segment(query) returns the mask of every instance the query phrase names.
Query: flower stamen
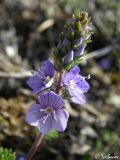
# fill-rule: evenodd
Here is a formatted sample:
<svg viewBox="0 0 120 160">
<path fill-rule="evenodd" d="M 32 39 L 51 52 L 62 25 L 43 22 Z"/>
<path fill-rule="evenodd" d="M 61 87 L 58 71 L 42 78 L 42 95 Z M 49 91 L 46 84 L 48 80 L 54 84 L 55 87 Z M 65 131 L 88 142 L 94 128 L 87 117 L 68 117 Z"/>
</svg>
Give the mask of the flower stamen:
<svg viewBox="0 0 120 160">
<path fill-rule="evenodd" d="M 46 84 L 49 83 L 49 82 L 51 79 L 48 75 L 45 79 L 44 83 Z"/>
<path fill-rule="evenodd" d="M 53 112 L 53 109 L 49 107 L 45 109 L 44 113 L 51 114 L 49 113 Z"/>
</svg>

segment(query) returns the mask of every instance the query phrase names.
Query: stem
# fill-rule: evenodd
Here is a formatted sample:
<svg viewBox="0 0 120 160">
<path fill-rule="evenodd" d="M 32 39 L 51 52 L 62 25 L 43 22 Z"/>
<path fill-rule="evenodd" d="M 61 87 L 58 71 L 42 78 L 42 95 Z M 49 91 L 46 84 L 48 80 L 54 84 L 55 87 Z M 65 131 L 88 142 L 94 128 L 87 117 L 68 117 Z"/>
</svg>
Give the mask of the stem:
<svg viewBox="0 0 120 160">
<path fill-rule="evenodd" d="M 39 134 L 39 135 L 36 139 L 29 151 L 27 155 L 26 160 L 32 160 L 33 157 L 38 150 L 40 145 L 42 144 L 42 142 L 44 135 Z"/>
<path fill-rule="evenodd" d="M 60 73 L 59 74 L 59 75 L 56 87 L 56 92 L 58 95 L 61 88 L 61 83 L 64 72 L 62 69 Z"/>
<path fill-rule="evenodd" d="M 28 156 L 27 154 L 26 160 L 32 160 L 33 157 L 38 150 L 40 146 L 42 143 L 42 142 L 44 135 L 39 135 L 36 139 L 34 143 L 29 151 Z M 59 75 L 56 87 L 56 92 L 58 95 L 61 88 L 61 83 L 64 72 L 62 69 L 60 73 L 59 74 Z"/>
</svg>

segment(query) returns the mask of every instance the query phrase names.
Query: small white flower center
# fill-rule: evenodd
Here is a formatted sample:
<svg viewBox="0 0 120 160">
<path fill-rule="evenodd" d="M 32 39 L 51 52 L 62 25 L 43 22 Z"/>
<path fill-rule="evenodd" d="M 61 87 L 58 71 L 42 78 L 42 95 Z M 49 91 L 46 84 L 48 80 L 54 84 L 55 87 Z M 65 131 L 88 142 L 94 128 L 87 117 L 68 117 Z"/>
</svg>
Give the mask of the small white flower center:
<svg viewBox="0 0 120 160">
<path fill-rule="evenodd" d="M 54 111 L 53 110 L 53 109 L 49 107 L 45 109 L 44 112 L 45 113 L 49 114 Z"/>
<path fill-rule="evenodd" d="M 44 82 L 46 83 L 44 84 L 46 84 L 52 79 L 48 76 L 47 76 Z"/>
<path fill-rule="evenodd" d="M 48 107 L 45 109 L 44 109 L 39 110 L 45 113 L 45 116 L 41 118 L 42 122 L 45 123 L 48 117 L 51 116 L 51 113 L 54 112 L 52 108 Z"/>
<path fill-rule="evenodd" d="M 70 88 L 73 89 L 74 89 L 75 84 L 73 80 L 71 80 L 69 84 Z"/>
</svg>

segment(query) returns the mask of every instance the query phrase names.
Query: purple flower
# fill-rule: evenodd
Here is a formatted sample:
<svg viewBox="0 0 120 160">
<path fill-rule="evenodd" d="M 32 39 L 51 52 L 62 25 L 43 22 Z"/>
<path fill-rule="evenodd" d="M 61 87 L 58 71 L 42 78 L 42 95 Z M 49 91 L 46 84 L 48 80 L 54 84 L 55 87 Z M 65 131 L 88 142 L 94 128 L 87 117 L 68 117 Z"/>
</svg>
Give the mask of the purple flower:
<svg viewBox="0 0 120 160">
<path fill-rule="evenodd" d="M 67 89 L 70 96 L 72 102 L 74 103 L 81 104 L 86 102 L 86 98 L 84 94 L 86 92 L 87 92 L 90 87 L 86 80 L 85 81 L 85 77 L 83 77 L 80 75 L 79 74 L 80 69 L 78 68 L 80 67 L 76 66 L 74 67 L 67 73 L 65 75 L 63 79 L 63 83 Z"/>
<path fill-rule="evenodd" d="M 27 84 L 31 87 L 33 91 L 31 92 L 34 94 L 39 92 L 45 89 L 50 87 L 52 85 L 54 73 L 54 67 L 52 63 L 50 62 L 48 61 L 50 60 L 45 60 L 41 65 L 39 70 L 38 72 L 28 79 Z"/>
<path fill-rule="evenodd" d="M 26 120 L 30 125 L 38 127 L 40 129 L 41 133 L 46 134 L 52 129 L 55 129 L 59 131 L 64 131 L 66 129 L 67 123 L 69 116 L 68 112 L 63 108 L 64 106 L 64 102 L 62 98 L 58 95 L 51 91 L 52 92 L 43 93 L 45 94 L 40 94 L 38 97 L 39 104 L 32 104 L 32 105 L 28 111 L 26 115 Z"/>
</svg>

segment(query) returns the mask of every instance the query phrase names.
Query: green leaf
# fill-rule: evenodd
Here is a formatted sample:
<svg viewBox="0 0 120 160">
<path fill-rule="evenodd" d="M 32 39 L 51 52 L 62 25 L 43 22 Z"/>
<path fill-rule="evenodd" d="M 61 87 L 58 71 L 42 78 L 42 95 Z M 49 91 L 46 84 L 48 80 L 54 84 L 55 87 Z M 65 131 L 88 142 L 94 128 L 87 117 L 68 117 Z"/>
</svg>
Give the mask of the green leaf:
<svg viewBox="0 0 120 160">
<path fill-rule="evenodd" d="M 12 152 L 12 149 L 8 149 L 6 148 L 0 147 L 0 160 L 15 160 L 16 158 L 16 156 L 14 152 Z"/>
<path fill-rule="evenodd" d="M 59 138 L 58 137 L 58 132 L 54 129 L 50 131 L 45 137 L 46 140 L 51 140 Z"/>
<path fill-rule="evenodd" d="M 80 57 L 75 58 L 73 64 L 74 65 L 79 65 L 83 59 L 83 56 L 78 56 Z"/>
<path fill-rule="evenodd" d="M 83 56 L 78 56 L 80 57 L 77 57 L 72 61 L 68 64 L 63 64 L 63 66 L 62 66 L 64 70 L 68 70 L 67 71 L 71 69 L 73 66 L 78 65 L 80 64 L 83 59 Z"/>
<path fill-rule="evenodd" d="M 62 98 L 68 100 L 71 98 L 66 88 L 63 88 L 62 91 Z"/>
</svg>

